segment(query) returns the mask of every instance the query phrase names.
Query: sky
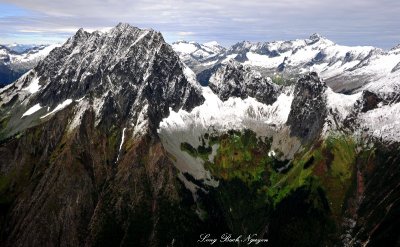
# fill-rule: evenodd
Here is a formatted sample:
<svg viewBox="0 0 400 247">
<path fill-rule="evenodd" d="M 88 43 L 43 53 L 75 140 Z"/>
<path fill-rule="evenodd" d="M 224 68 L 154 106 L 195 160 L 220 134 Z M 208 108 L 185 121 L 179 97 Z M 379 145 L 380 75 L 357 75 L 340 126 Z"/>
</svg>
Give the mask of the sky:
<svg viewBox="0 0 400 247">
<path fill-rule="evenodd" d="M 0 0 L 0 44 L 13 43 L 34 44 L 62 43 L 82 27 L 87 31 L 100 30 L 105 30 L 116 25 L 121 21 L 142 28 L 151 28 L 161 32 L 167 42 L 182 40 L 196 41 L 201 43 L 214 40 L 226 46 L 245 40 L 254 41 L 263 41 L 286 40 L 309 37 L 312 33 L 317 33 L 339 44 L 346 45 L 370 45 L 386 49 L 393 47 L 400 43 L 400 0 L 349 0 L 345 1 L 335 0 L 242 0 L 238 1 L 220 0 L 173 0 L 83 0 L 79 1 L 71 0 Z"/>
</svg>

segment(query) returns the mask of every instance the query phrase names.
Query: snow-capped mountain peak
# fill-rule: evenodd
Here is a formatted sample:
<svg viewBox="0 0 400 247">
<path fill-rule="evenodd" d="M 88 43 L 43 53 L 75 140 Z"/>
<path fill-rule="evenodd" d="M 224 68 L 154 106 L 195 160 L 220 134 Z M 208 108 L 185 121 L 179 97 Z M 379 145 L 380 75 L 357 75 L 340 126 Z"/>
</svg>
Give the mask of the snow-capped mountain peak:
<svg viewBox="0 0 400 247">
<path fill-rule="evenodd" d="M 219 66 L 231 59 L 255 69 L 271 77 L 279 76 L 289 78 L 293 78 L 300 74 L 305 74 L 311 72 L 317 72 L 335 92 L 351 92 L 367 88 L 376 92 L 381 91 L 389 91 L 398 84 L 397 73 L 400 67 L 400 48 L 397 46 L 388 51 L 370 46 L 346 46 L 338 44 L 316 33 L 307 38 L 284 41 L 254 42 L 246 41 L 238 42 L 227 49 L 217 50 L 210 54 L 200 49 L 200 45 L 196 46 L 192 43 L 186 43 L 193 48 L 187 52 L 180 52 L 179 47 L 172 45 L 180 57 L 197 75 L 198 79 L 203 85 L 207 85 L 211 74 L 217 70 Z M 384 81 L 390 81 L 390 87 L 380 80 L 385 77 Z M 378 88 L 386 88 L 381 90 Z"/>
<path fill-rule="evenodd" d="M 222 46 L 216 41 L 211 41 L 203 43 L 204 46 L 213 47 L 218 46 Z"/>
<path fill-rule="evenodd" d="M 322 38 L 324 38 L 318 33 L 312 33 L 314 34 L 310 35 L 309 39 L 312 40 L 318 40 Z"/>
<path fill-rule="evenodd" d="M 2 91 L 2 95 L 0 105 L 17 104 L 27 112 L 29 108 L 40 104 L 41 110 L 25 119 L 20 117 L 19 122 L 26 121 L 33 124 L 32 119 L 48 119 L 56 109 L 64 108 L 68 105 L 75 103 L 81 107 L 80 113 L 76 116 L 79 120 L 84 111 L 94 110 L 97 124 L 109 126 L 118 122 L 125 125 L 130 124 L 134 127 L 134 132 L 143 134 L 154 131 L 162 117 L 167 115 L 170 108 L 177 110 L 181 108 L 190 109 L 203 101 L 199 86 L 194 84 L 185 75 L 185 65 L 181 63 L 171 47 L 164 40 L 161 34 L 153 30 L 144 30 L 122 23 L 105 33 L 95 32 L 90 33 L 80 29 L 60 47 L 54 50 L 31 71 L 17 81 L 13 86 Z M 9 126 L 8 134 L 18 131 L 18 127 Z M 18 107 L 9 110 L 14 113 Z M 11 114 L 17 118 L 20 114 Z M 70 128 L 75 128 L 76 124 Z"/>
</svg>

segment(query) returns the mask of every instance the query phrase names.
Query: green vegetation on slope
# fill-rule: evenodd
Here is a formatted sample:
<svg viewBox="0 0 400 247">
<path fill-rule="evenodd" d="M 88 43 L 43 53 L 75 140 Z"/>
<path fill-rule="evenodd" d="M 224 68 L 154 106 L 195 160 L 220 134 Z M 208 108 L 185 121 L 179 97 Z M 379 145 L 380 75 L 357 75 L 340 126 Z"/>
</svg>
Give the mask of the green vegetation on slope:
<svg viewBox="0 0 400 247">
<path fill-rule="evenodd" d="M 344 135 L 331 135 L 325 140 L 310 147 L 306 147 L 290 161 L 279 161 L 279 150 L 274 150 L 276 156 L 270 155 L 272 140 L 257 137 L 255 133 L 249 130 L 243 131 L 231 131 L 218 136 L 213 135 L 204 137 L 202 146 L 196 148 L 187 143 L 181 144 L 181 149 L 193 156 L 202 158 L 206 169 L 210 171 L 213 176 L 220 180 L 220 186 L 209 196 L 215 196 L 219 206 L 224 214 L 230 228 L 233 232 L 242 232 L 251 229 L 256 230 L 251 224 L 257 225 L 257 229 L 261 227 L 275 210 L 281 207 L 282 203 L 295 200 L 300 194 L 304 195 L 307 207 L 300 210 L 313 210 L 321 214 L 320 218 L 315 220 L 315 224 L 331 224 L 332 219 L 341 215 L 346 198 L 346 194 L 350 189 L 354 176 L 356 157 L 356 143 L 352 138 Z M 211 152 L 211 139 L 213 144 L 218 144 L 217 154 L 212 162 L 208 158 Z M 245 221 L 244 217 L 251 214 L 252 223 Z M 332 226 L 327 226 L 332 231 Z M 301 219 L 302 225 L 305 219 Z"/>
</svg>

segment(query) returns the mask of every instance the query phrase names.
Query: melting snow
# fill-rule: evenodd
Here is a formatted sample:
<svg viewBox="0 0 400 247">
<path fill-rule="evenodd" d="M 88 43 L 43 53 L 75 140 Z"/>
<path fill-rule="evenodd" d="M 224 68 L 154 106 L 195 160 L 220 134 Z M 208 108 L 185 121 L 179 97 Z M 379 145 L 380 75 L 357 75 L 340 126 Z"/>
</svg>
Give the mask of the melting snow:
<svg viewBox="0 0 400 247">
<path fill-rule="evenodd" d="M 119 160 L 121 150 L 124 142 L 125 136 L 125 132 L 126 128 L 123 128 L 122 134 L 121 141 L 119 148 L 118 154 L 116 162 Z"/>
<path fill-rule="evenodd" d="M 219 46 L 219 43 L 216 41 L 212 41 L 208 42 L 202 44 L 205 46 L 211 47 L 218 46 Z"/>
<path fill-rule="evenodd" d="M 280 56 L 273 57 L 271 58 L 265 55 L 261 55 L 256 53 L 250 52 L 246 53 L 246 55 L 247 59 L 249 60 L 243 63 L 245 64 L 254 66 L 269 67 L 276 67 L 280 65 L 284 60 L 285 55 L 283 54 Z"/>
<path fill-rule="evenodd" d="M 45 118 L 50 115 L 61 110 L 66 107 L 74 101 L 72 99 L 68 99 L 66 100 L 57 106 L 54 110 L 47 114 L 41 117 L 41 119 Z"/>
<path fill-rule="evenodd" d="M 40 105 L 41 104 L 37 104 L 35 105 L 30 108 L 23 114 L 21 118 L 23 118 L 23 117 L 31 115 L 36 112 L 42 108 Z"/>
<path fill-rule="evenodd" d="M 178 52 L 188 54 L 195 52 L 198 48 L 193 44 L 189 43 L 185 43 L 181 42 L 183 43 L 176 43 L 172 45 L 173 49 Z"/>
<path fill-rule="evenodd" d="M 213 93 L 210 88 L 206 87 L 203 90 L 203 96 L 205 97 L 205 101 L 202 105 L 195 108 L 190 112 L 181 109 L 178 112 L 170 111 L 170 116 L 164 119 L 160 124 L 160 129 L 181 129 L 192 128 L 194 127 L 207 129 L 211 126 L 215 126 L 218 130 L 240 129 L 247 128 L 246 124 L 250 122 L 255 121 L 261 124 L 265 123 L 278 125 L 286 122 L 288 117 L 293 96 L 282 93 L 272 105 L 266 105 L 259 102 L 253 98 L 249 97 L 243 100 L 239 98 L 232 97 L 224 102 L 219 99 L 218 96 Z"/>
<path fill-rule="evenodd" d="M 327 99 L 327 107 L 331 109 L 335 112 L 339 114 L 339 115 L 342 121 L 343 120 L 350 114 L 354 107 L 354 105 L 359 98 L 360 100 L 362 93 L 355 93 L 357 94 L 347 95 L 333 92 L 331 88 L 328 87 L 326 91 Z"/>
<path fill-rule="evenodd" d="M 386 105 L 380 108 L 377 108 L 360 115 L 361 123 L 365 131 L 371 134 L 376 137 L 391 141 L 396 141 L 400 140 L 400 118 L 398 117 L 400 114 L 400 103 L 390 105 Z"/>
<path fill-rule="evenodd" d="M 225 63 L 232 59 L 233 59 L 239 54 L 231 54 L 227 56 L 221 63 Z"/>
<path fill-rule="evenodd" d="M 38 77 L 34 77 L 31 81 L 31 82 L 28 87 L 24 88 L 23 90 L 29 91 L 31 94 L 35 93 L 39 91 L 41 86 L 39 84 L 39 79 Z"/>
</svg>

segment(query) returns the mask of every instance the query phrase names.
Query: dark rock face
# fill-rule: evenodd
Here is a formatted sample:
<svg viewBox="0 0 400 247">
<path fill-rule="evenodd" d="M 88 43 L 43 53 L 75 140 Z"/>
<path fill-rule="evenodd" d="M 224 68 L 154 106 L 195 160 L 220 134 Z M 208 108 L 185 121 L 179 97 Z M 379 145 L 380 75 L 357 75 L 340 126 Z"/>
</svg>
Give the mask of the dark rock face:
<svg viewBox="0 0 400 247">
<path fill-rule="evenodd" d="M 348 240 L 345 246 L 400 246 L 400 240 L 399 234 L 400 224 L 398 220 L 400 209 L 400 205 L 399 201 L 400 193 L 397 189 L 400 184 L 400 173 L 398 167 L 400 156 L 400 149 L 399 143 L 393 143 L 389 145 L 376 142 L 374 149 L 374 154 L 369 156 L 363 156 L 358 159 L 358 164 L 357 189 L 353 192 L 356 196 L 357 200 L 353 201 L 354 206 L 348 206 L 346 210 L 346 215 L 353 215 L 354 221 L 349 225 L 351 236 L 347 234 Z"/>
<path fill-rule="evenodd" d="M 399 70 L 400 70 L 400 61 L 391 71 L 391 73 L 395 72 Z"/>
<path fill-rule="evenodd" d="M 359 105 L 361 112 L 366 112 L 373 109 L 377 108 L 378 104 L 383 101 L 382 100 L 378 95 L 369 91 L 363 91 L 362 97 L 362 101 L 358 103 L 360 104 Z"/>
<path fill-rule="evenodd" d="M 217 94 L 221 100 L 225 101 L 230 97 L 239 97 L 243 99 L 249 97 L 253 97 L 259 101 L 266 104 L 271 104 L 276 101 L 279 87 L 272 83 L 270 79 L 262 77 L 260 74 L 241 64 L 235 61 L 231 60 L 227 64 L 221 65 L 211 77 L 209 85 L 213 92 Z"/>
<path fill-rule="evenodd" d="M 223 65 L 220 64 L 218 64 L 210 68 L 204 70 L 198 73 L 197 72 L 196 78 L 201 85 L 203 86 L 207 86 L 209 85 L 209 81 L 212 75 Z"/>
<path fill-rule="evenodd" d="M 304 144 L 311 141 L 318 137 L 323 127 L 327 115 L 326 102 L 326 98 L 324 94 L 326 87 L 325 83 L 320 80 L 317 74 L 313 72 L 300 78 L 297 83 L 294 90 L 294 97 L 287 122 L 291 129 L 291 135 L 299 137 Z"/>
<path fill-rule="evenodd" d="M 0 246 L 107 246 L 111 245 L 166 246 L 174 239 L 183 247 L 194 238 L 191 232 L 200 222 L 194 212 L 190 208 L 194 203 L 186 198 L 186 191 L 176 178 L 176 171 L 159 141 L 148 135 L 131 140 L 124 150 L 124 154 L 118 163 L 114 163 L 121 135 L 121 130 L 101 131 L 94 125 L 95 117 L 93 112 L 87 112 L 83 117 L 80 127 L 72 133 L 67 134 L 67 124 L 71 111 L 62 111 L 49 121 L 28 130 L 21 136 L 0 144 L 0 162 L 2 187 L 0 189 Z M 185 228 L 188 221 L 194 228 Z"/>
</svg>

